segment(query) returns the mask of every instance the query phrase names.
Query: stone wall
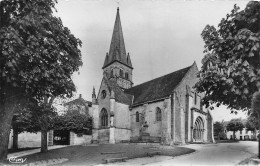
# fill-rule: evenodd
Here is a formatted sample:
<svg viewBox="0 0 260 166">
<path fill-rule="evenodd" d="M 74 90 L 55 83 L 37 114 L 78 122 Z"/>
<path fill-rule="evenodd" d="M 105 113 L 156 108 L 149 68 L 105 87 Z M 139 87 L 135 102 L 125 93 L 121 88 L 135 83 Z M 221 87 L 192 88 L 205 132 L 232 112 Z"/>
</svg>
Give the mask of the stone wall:
<svg viewBox="0 0 260 166">
<path fill-rule="evenodd" d="M 40 147 L 41 145 L 41 132 L 34 133 L 24 132 L 19 134 L 18 135 L 18 148 L 35 147 Z M 12 130 L 11 130 L 9 138 L 10 138 L 9 141 L 8 148 L 12 148 L 13 146 L 13 139 L 12 141 L 13 134 Z M 48 144 L 48 146 L 51 141 L 52 143 L 52 140 L 49 140 L 49 139 L 53 137 L 49 137 L 49 131 L 47 135 L 48 139 Z"/>
<path fill-rule="evenodd" d="M 108 131 L 110 131 L 109 128 L 105 128 L 107 129 L 99 129 L 98 132 L 98 142 L 101 143 L 108 143 L 109 141 L 110 132 Z"/>
<path fill-rule="evenodd" d="M 122 142 L 123 141 L 128 141 L 130 140 L 131 130 L 129 129 L 125 129 L 115 128 L 115 142 L 118 143 Z"/>
<path fill-rule="evenodd" d="M 73 132 L 70 132 L 70 145 L 80 145 L 91 144 L 92 136 L 90 135 L 85 135 L 79 136 Z"/>
</svg>

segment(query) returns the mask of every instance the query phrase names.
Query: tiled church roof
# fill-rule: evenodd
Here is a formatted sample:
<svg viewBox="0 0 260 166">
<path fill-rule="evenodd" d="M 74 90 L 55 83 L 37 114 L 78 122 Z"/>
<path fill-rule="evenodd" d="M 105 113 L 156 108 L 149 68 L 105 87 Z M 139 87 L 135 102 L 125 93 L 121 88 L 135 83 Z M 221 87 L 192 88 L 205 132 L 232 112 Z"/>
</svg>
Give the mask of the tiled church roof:
<svg viewBox="0 0 260 166">
<path fill-rule="evenodd" d="M 133 95 L 134 97 L 133 105 L 136 105 L 151 101 L 160 99 L 168 96 L 172 94 L 174 89 L 179 83 L 191 67 L 192 66 L 190 66 L 174 72 L 158 78 L 152 80 L 138 85 L 131 88 L 125 90 L 125 93 Z"/>
<path fill-rule="evenodd" d="M 106 56 L 105 61 L 103 67 L 104 68 L 110 64 L 116 61 L 117 61 L 126 65 L 132 68 L 132 66 L 129 54 L 127 56 L 126 53 L 125 45 L 124 41 L 122 28 L 120 18 L 119 11 L 119 7 L 117 10 L 116 20 L 115 21 L 113 33 L 109 52 Z"/>
<path fill-rule="evenodd" d="M 104 76 L 105 81 L 108 87 L 110 92 L 113 90 L 115 94 L 115 99 L 117 102 L 129 105 L 131 105 L 132 100 L 133 96 L 125 93 L 124 92 L 115 81 L 110 79 L 110 80 L 105 77 L 107 76 Z"/>
</svg>

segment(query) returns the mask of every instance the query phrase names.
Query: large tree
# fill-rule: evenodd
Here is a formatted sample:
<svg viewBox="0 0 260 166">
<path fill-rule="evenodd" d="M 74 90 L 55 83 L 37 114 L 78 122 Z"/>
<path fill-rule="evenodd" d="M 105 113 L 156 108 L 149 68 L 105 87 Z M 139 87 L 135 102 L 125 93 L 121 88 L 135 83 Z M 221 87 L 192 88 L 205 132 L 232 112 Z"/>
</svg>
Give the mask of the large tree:
<svg viewBox="0 0 260 166">
<path fill-rule="evenodd" d="M 199 74 L 200 78 L 198 83 L 195 86 L 198 92 L 205 92 L 205 96 L 203 99 L 203 103 L 209 106 L 214 103 L 227 105 L 230 108 L 236 110 L 250 110 L 252 97 L 257 88 L 256 84 L 260 79 L 260 36 L 260 2 L 250 1 L 247 5 L 245 9 L 240 11 L 238 7 L 235 5 L 233 10 L 222 19 L 217 28 L 213 26 L 207 25 L 201 35 L 205 43 L 205 49 L 204 53 L 206 53 L 202 61 L 202 67 Z"/>
<path fill-rule="evenodd" d="M 26 102 L 22 99 L 31 98 L 37 101 L 38 105 L 45 109 L 50 109 L 54 97 L 59 96 L 71 96 L 75 88 L 71 76 L 73 72 L 78 70 L 80 65 L 82 65 L 81 56 L 79 48 L 81 41 L 73 36 L 67 27 L 63 26 L 61 19 L 53 15 L 53 11 L 56 11 L 55 6 L 56 0 L 1 0 L 0 5 L 0 91 L 0 162 L 6 159 L 12 117 L 15 109 L 15 105 L 19 105 Z M 47 139 L 47 134 L 43 136 Z"/>
<path fill-rule="evenodd" d="M 228 123 L 226 127 L 228 131 L 232 131 L 233 133 L 233 139 L 235 139 L 235 132 L 240 131 L 242 131 L 244 127 L 244 125 L 242 121 L 240 120 L 242 119 L 231 119 Z"/>
</svg>

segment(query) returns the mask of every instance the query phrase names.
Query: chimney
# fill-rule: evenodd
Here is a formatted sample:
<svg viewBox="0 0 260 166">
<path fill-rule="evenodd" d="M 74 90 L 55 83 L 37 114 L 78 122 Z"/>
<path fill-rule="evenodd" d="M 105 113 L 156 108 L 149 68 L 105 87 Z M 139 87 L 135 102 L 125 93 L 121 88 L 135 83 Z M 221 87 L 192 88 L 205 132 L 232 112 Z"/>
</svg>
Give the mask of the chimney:
<svg viewBox="0 0 260 166">
<path fill-rule="evenodd" d="M 79 94 L 79 98 L 82 98 L 82 94 Z"/>
</svg>

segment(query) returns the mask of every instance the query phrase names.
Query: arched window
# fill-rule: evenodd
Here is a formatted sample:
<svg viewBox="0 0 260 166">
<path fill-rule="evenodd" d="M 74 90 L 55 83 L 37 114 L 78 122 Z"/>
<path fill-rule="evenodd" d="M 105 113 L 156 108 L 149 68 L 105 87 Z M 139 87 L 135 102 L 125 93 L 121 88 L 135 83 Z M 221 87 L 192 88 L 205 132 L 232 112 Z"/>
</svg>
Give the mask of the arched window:
<svg viewBox="0 0 260 166">
<path fill-rule="evenodd" d="M 125 78 L 128 79 L 129 79 L 129 76 L 127 72 L 125 74 Z"/>
<path fill-rule="evenodd" d="M 161 110 L 158 106 L 156 109 L 156 119 L 157 121 L 161 121 Z"/>
<path fill-rule="evenodd" d="M 113 77 L 114 75 L 113 68 L 110 73 L 110 77 Z"/>
<path fill-rule="evenodd" d="M 139 112 L 137 110 L 136 115 L 136 122 L 139 122 Z"/>
<path fill-rule="evenodd" d="M 100 113 L 101 117 L 101 126 L 105 126 L 103 127 L 108 126 L 108 114 L 106 109 L 104 107 L 101 111 L 101 115 Z"/>
<path fill-rule="evenodd" d="M 123 70 L 121 68 L 119 72 L 120 77 L 123 77 Z"/>
</svg>

